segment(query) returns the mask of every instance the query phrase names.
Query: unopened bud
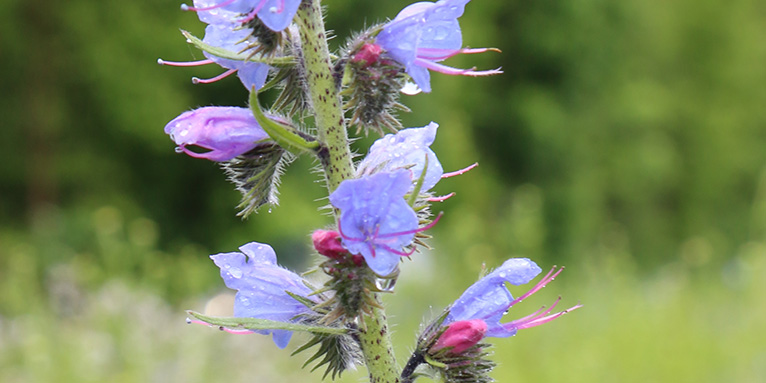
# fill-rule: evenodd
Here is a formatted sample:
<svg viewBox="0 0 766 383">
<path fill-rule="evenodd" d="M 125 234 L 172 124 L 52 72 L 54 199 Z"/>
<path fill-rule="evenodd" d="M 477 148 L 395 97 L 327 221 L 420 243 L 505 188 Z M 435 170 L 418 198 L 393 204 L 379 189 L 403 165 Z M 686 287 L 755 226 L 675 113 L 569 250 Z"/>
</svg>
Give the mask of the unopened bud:
<svg viewBox="0 0 766 383">
<path fill-rule="evenodd" d="M 341 244 L 340 234 L 336 231 L 328 230 L 320 230 L 313 231 L 312 236 L 313 245 L 320 254 L 333 259 L 340 259 L 346 256 L 348 252 Z"/>
<path fill-rule="evenodd" d="M 377 62 L 382 52 L 382 48 L 376 44 L 365 43 L 357 52 L 352 55 L 351 61 L 355 63 L 360 63 L 363 67 L 367 67 Z"/>
<path fill-rule="evenodd" d="M 447 347 L 452 347 L 448 352 L 452 354 L 460 354 L 472 347 L 482 340 L 487 330 L 487 325 L 482 319 L 473 319 L 454 322 L 448 326 L 447 330 L 445 330 L 434 345 L 429 349 L 429 353 L 433 354 Z"/>
</svg>

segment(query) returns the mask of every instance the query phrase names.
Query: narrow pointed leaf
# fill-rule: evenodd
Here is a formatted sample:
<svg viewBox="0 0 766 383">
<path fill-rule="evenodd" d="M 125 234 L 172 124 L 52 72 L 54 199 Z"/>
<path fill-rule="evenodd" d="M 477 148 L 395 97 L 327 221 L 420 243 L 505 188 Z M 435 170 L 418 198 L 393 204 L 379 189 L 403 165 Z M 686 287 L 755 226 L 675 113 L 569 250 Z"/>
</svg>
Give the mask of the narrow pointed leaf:
<svg viewBox="0 0 766 383">
<path fill-rule="evenodd" d="M 207 44 L 187 31 L 181 29 L 181 33 L 187 38 L 187 41 L 202 51 L 209 53 L 220 58 L 241 61 L 248 61 L 262 63 L 277 67 L 284 66 L 294 65 L 295 61 L 293 57 L 268 57 L 256 56 L 245 53 L 239 53 Z"/>
<path fill-rule="evenodd" d="M 318 334 L 343 334 L 347 333 L 347 329 L 341 328 L 293 323 L 245 317 L 221 317 L 207 316 L 197 312 L 191 311 L 187 311 L 188 314 L 199 320 L 212 325 L 235 329 L 264 330 L 275 330 L 303 331 Z"/>
</svg>

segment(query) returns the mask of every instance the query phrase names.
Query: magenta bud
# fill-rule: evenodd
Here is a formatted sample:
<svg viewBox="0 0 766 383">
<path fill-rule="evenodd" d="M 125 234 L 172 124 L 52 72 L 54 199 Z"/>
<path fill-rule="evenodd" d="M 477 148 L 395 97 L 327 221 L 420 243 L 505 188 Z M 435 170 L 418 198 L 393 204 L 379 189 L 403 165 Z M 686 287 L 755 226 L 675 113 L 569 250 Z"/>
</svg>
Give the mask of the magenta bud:
<svg viewBox="0 0 766 383">
<path fill-rule="evenodd" d="M 453 354 L 460 354 L 472 347 L 482 340 L 487 330 L 487 323 L 480 319 L 474 319 L 470 320 L 464 320 L 451 323 L 438 339 L 434 346 L 429 349 L 429 353 L 433 354 L 447 347 L 453 347 L 449 352 Z"/>
<path fill-rule="evenodd" d="M 382 52 L 382 47 L 376 44 L 365 43 L 351 58 L 351 61 L 355 63 L 362 63 L 362 66 L 365 67 L 369 66 L 377 62 Z"/>
<path fill-rule="evenodd" d="M 341 259 L 349 253 L 341 244 L 341 239 L 340 235 L 337 231 L 327 230 L 320 230 L 313 231 L 312 236 L 312 240 L 315 248 L 320 254 L 333 259 Z"/>
</svg>

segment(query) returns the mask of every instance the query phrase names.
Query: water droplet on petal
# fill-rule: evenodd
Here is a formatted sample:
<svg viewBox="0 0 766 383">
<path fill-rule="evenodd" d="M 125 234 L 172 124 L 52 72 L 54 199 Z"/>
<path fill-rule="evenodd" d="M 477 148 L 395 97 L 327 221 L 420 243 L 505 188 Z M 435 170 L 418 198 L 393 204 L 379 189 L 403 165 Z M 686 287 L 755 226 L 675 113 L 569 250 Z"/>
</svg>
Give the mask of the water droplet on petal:
<svg viewBox="0 0 766 383">
<path fill-rule="evenodd" d="M 232 277 L 236 278 L 238 279 L 242 277 L 243 273 L 241 269 L 239 268 L 233 267 L 228 270 Z"/>
</svg>

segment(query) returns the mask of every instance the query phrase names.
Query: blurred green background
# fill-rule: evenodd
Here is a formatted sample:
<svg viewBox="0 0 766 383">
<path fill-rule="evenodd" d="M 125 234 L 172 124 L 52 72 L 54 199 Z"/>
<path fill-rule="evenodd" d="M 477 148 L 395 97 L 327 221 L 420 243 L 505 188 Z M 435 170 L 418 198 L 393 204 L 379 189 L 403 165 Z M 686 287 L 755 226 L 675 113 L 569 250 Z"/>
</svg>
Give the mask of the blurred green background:
<svg viewBox="0 0 766 383">
<path fill-rule="evenodd" d="M 432 75 L 434 93 L 403 98 L 414 112 L 403 116 L 405 126 L 423 126 L 432 120 L 442 124 L 434 147 L 446 169 L 454 170 L 479 161 L 477 170 L 438 184 L 438 193 L 458 195 L 435 208 L 447 214 L 434 231 L 433 251 L 404 264 L 396 295 L 387 297 L 400 363 L 406 359 L 421 319 L 432 317 L 473 282 L 484 264 L 492 268 L 511 256 L 529 256 L 544 268 L 564 264 L 568 269 L 547 288 L 513 309 L 508 317 L 521 317 L 563 295 L 562 305 L 585 304 L 584 308 L 546 325 L 497 342 L 495 378 L 501 382 L 762 382 L 766 380 L 766 169 L 766 7 L 763 1 L 473 0 L 461 20 L 467 47 L 495 46 L 504 52 L 453 58 L 448 63 L 457 67 L 503 68 L 505 75 L 478 79 Z M 288 356 L 296 341 L 281 353 L 263 336 L 235 336 L 184 323 L 184 309 L 213 310 L 231 299 L 208 256 L 253 241 L 272 243 L 284 264 L 302 271 L 313 264 L 307 234 L 330 223 L 316 212 L 324 192 L 307 157 L 289 167 L 281 189 L 281 206 L 242 221 L 233 214 L 239 198 L 214 163 L 176 154 L 162 130 L 165 122 L 196 105 L 245 105 L 245 91 L 235 78 L 210 85 L 191 85 L 189 78 L 217 75 L 217 68 L 161 68 L 154 61 L 200 59 L 201 54 L 183 42 L 179 27 L 201 36 L 203 27 L 194 14 L 178 11 L 178 1 L 5 0 L 0 5 L 0 257 L 0 382 L 287 382 L 320 378 L 296 367 L 303 359 Z M 409 1 L 327 0 L 327 26 L 335 31 L 334 48 L 343 43 L 350 32 L 393 16 Z M 344 382 L 357 382 L 365 376 L 364 369 L 344 375 Z M 362 154 L 372 137 L 356 143 Z"/>
</svg>

